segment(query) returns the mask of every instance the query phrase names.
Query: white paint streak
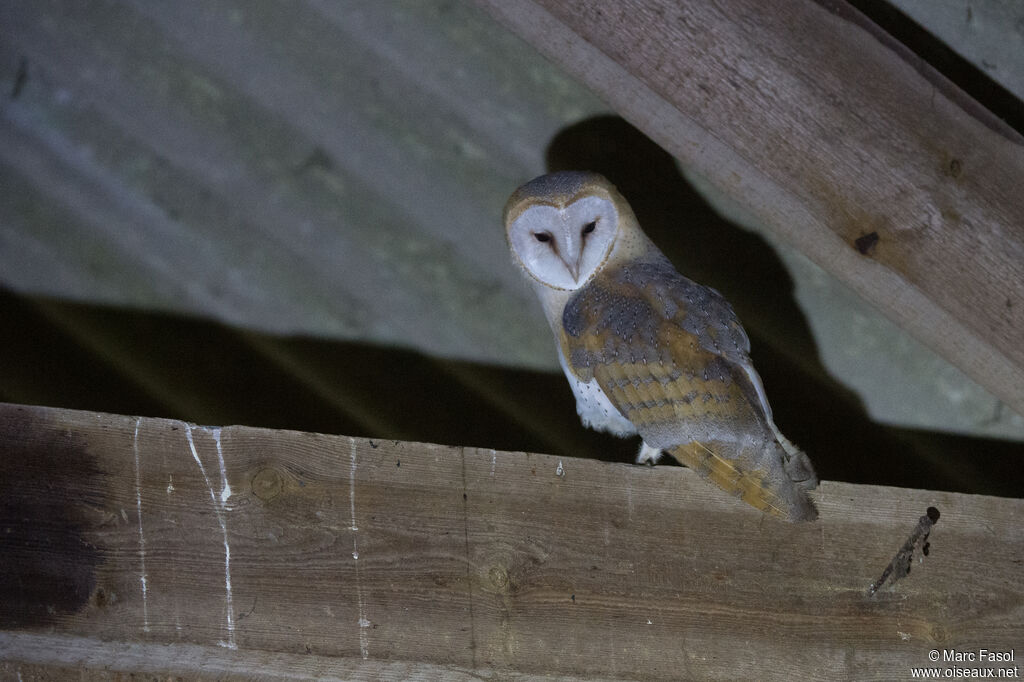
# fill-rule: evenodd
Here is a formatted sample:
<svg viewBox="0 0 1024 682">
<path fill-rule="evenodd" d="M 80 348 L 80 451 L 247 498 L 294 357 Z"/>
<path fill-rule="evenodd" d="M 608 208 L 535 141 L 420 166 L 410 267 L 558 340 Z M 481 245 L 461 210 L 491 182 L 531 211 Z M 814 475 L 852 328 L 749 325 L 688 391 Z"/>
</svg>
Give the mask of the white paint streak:
<svg viewBox="0 0 1024 682">
<path fill-rule="evenodd" d="M 192 426 L 185 422 L 186 435 L 191 452 L 201 472 L 210 494 L 216 516 L 222 531 L 223 541 L 225 552 L 225 573 L 226 603 L 228 638 L 228 642 L 218 642 L 219 645 L 232 649 L 236 649 L 232 595 L 230 568 L 230 552 L 224 512 L 224 502 L 226 498 L 223 489 L 219 501 L 196 449 L 192 433 Z M 227 485 L 226 475 L 220 450 L 219 435 L 220 429 L 214 429 L 214 437 L 218 446 L 224 490 L 230 495 L 230 489 Z"/>
<path fill-rule="evenodd" d="M 168 495 L 172 494 L 174 492 L 175 488 L 173 484 L 173 476 L 169 474 L 169 481 L 167 486 L 166 491 Z"/>
<path fill-rule="evenodd" d="M 357 542 L 358 527 L 356 521 L 355 490 L 355 479 L 357 467 L 357 453 L 355 440 L 351 438 L 350 443 L 351 448 L 350 455 L 351 459 L 350 476 L 350 509 L 351 513 L 350 526 L 352 533 L 353 548 L 352 553 L 353 560 L 357 562 L 355 566 L 358 609 L 358 616 L 360 651 L 362 659 L 366 660 L 369 656 L 368 643 L 368 629 L 371 624 L 365 615 L 365 609 L 361 583 L 361 570 L 358 561 L 359 556 Z"/>
<path fill-rule="evenodd" d="M 629 521 L 632 521 L 634 513 L 632 482 L 631 476 L 627 473 L 626 476 L 627 504 Z"/>
<path fill-rule="evenodd" d="M 222 506 L 226 504 L 232 493 L 227 477 L 226 472 L 221 441 L 221 429 L 218 427 L 211 430 L 211 432 L 215 441 L 221 475 L 222 487 L 220 498 Z"/>
<path fill-rule="evenodd" d="M 491 459 L 491 471 L 490 473 L 491 477 L 495 477 L 496 459 L 496 451 L 493 449 L 491 449 L 492 458 Z"/>
<path fill-rule="evenodd" d="M 133 447 L 135 470 L 136 500 L 139 543 L 140 565 L 140 575 L 141 591 L 143 599 L 143 616 L 144 620 L 143 631 L 149 633 L 148 610 L 148 592 L 146 562 L 146 546 L 143 528 L 142 515 L 140 460 L 138 438 L 141 418 L 137 418 L 134 432 Z"/>
<path fill-rule="evenodd" d="M 560 477 L 565 476 L 565 471 L 561 459 L 558 463 L 556 470 L 556 475 Z"/>
<path fill-rule="evenodd" d="M 353 531 L 359 531 L 356 523 L 355 500 L 355 478 L 357 467 L 356 450 L 355 441 L 352 439 L 351 444 L 350 488 L 350 529 Z"/>
</svg>

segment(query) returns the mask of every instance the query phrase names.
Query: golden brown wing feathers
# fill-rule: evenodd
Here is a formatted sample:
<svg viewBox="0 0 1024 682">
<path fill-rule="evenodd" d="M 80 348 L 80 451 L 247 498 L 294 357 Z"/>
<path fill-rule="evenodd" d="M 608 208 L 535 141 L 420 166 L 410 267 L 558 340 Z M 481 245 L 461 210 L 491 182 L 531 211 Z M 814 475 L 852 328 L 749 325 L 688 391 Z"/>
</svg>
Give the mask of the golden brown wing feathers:
<svg viewBox="0 0 1024 682">
<path fill-rule="evenodd" d="M 749 342 L 729 304 L 716 292 L 684 278 L 661 255 L 649 261 L 604 270 L 571 297 L 564 310 L 562 347 L 571 370 L 583 382 L 595 379 L 613 405 L 628 419 L 650 446 L 663 449 L 723 489 L 767 513 L 796 520 L 816 518 L 816 512 L 802 485 L 792 481 L 786 471 L 787 451 L 777 442 L 769 417 L 750 378 Z"/>
</svg>

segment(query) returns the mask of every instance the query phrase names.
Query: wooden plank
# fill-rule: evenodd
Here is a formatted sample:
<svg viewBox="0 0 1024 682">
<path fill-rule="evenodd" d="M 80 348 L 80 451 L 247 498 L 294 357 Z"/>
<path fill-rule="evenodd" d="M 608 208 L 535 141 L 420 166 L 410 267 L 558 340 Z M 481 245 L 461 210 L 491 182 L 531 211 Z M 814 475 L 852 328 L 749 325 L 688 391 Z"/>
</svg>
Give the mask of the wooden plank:
<svg viewBox="0 0 1024 682">
<path fill-rule="evenodd" d="M 1017 411 L 1024 415 L 1024 239 L 1024 144 L 1018 135 L 886 36 L 843 1 L 785 0 L 710 3 L 667 0 L 477 0 L 499 20 L 589 86 L 632 123 L 797 248 L 962 369 Z"/>
<path fill-rule="evenodd" d="M 263 651 L 252 649 L 237 650 L 191 644 L 157 644 L 133 642 L 112 642 L 79 636 L 0 632 L 0 679 L 34 680 L 119 680 L 122 673 L 161 676 L 177 673 L 190 680 L 360 680 L 465 681 L 482 679 L 476 672 L 431 664 L 375 660 L 367 663 L 360 659 Z M 525 677 L 515 673 L 502 674 L 502 679 L 516 680 Z"/>
<path fill-rule="evenodd" d="M 821 521 L 798 525 L 775 521 L 710 488 L 691 471 L 676 467 L 644 467 L 538 455 L 238 427 L 203 427 L 172 421 L 2 404 L 0 416 L 0 670 L 131 671 L 192 677 L 318 675 L 352 678 L 544 675 L 644 679 L 890 679 L 906 677 L 910 666 L 926 666 L 930 649 L 1010 649 L 1024 638 L 1023 500 L 824 482 L 818 495 Z M 917 552 L 911 574 L 870 596 L 869 589 L 930 505 L 942 511 L 926 558 Z"/>
</svg>

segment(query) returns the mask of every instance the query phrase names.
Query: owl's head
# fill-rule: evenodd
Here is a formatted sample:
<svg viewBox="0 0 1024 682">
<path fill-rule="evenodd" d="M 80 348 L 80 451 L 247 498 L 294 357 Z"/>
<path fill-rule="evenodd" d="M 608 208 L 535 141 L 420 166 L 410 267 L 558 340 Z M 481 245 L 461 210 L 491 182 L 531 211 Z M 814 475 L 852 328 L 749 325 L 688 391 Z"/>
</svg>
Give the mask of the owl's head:
<svg viewBox="0 0 1024 682">
<path fill-rule="evenodd" d="M 506 234 L 513 256 L 529 275 L 547 287 L 571 291 L 579 288 L 597 272 L 610 254 L 618 236 L 623 212 L 632 217 L 629 207 L 613 185 L 600 174 L 590 172 L 564 171 L 541 176 L 519 187 L 511 196 L 504 210 Z"/>
</svg>

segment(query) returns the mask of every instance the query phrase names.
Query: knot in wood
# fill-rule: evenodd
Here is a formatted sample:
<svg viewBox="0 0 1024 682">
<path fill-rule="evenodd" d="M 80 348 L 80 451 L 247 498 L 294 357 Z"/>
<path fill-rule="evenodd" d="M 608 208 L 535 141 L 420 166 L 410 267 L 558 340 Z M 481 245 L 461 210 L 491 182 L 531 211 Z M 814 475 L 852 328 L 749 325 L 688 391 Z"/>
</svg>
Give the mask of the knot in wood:
<svg viewBox="0 0 1024 682">
<path fill-rule="evenodd" d="M 254 494 L 264 502 L 268 502 L 276 497 L 282 492 L 284 485 L 284 481 L 282 476 L 279 472 L 272 468 L 264 468 L 255 475 L 252 480 L 251 487 Z"/>
<path fill-rule="evenodd" d="M 491 583 L 495 588 L 503 592 L 507 592 L 510 584 L 510 579 L 508 573 L 503 566 L 492 566 L 488 572 L 488 576 Z"/>
</svg>

